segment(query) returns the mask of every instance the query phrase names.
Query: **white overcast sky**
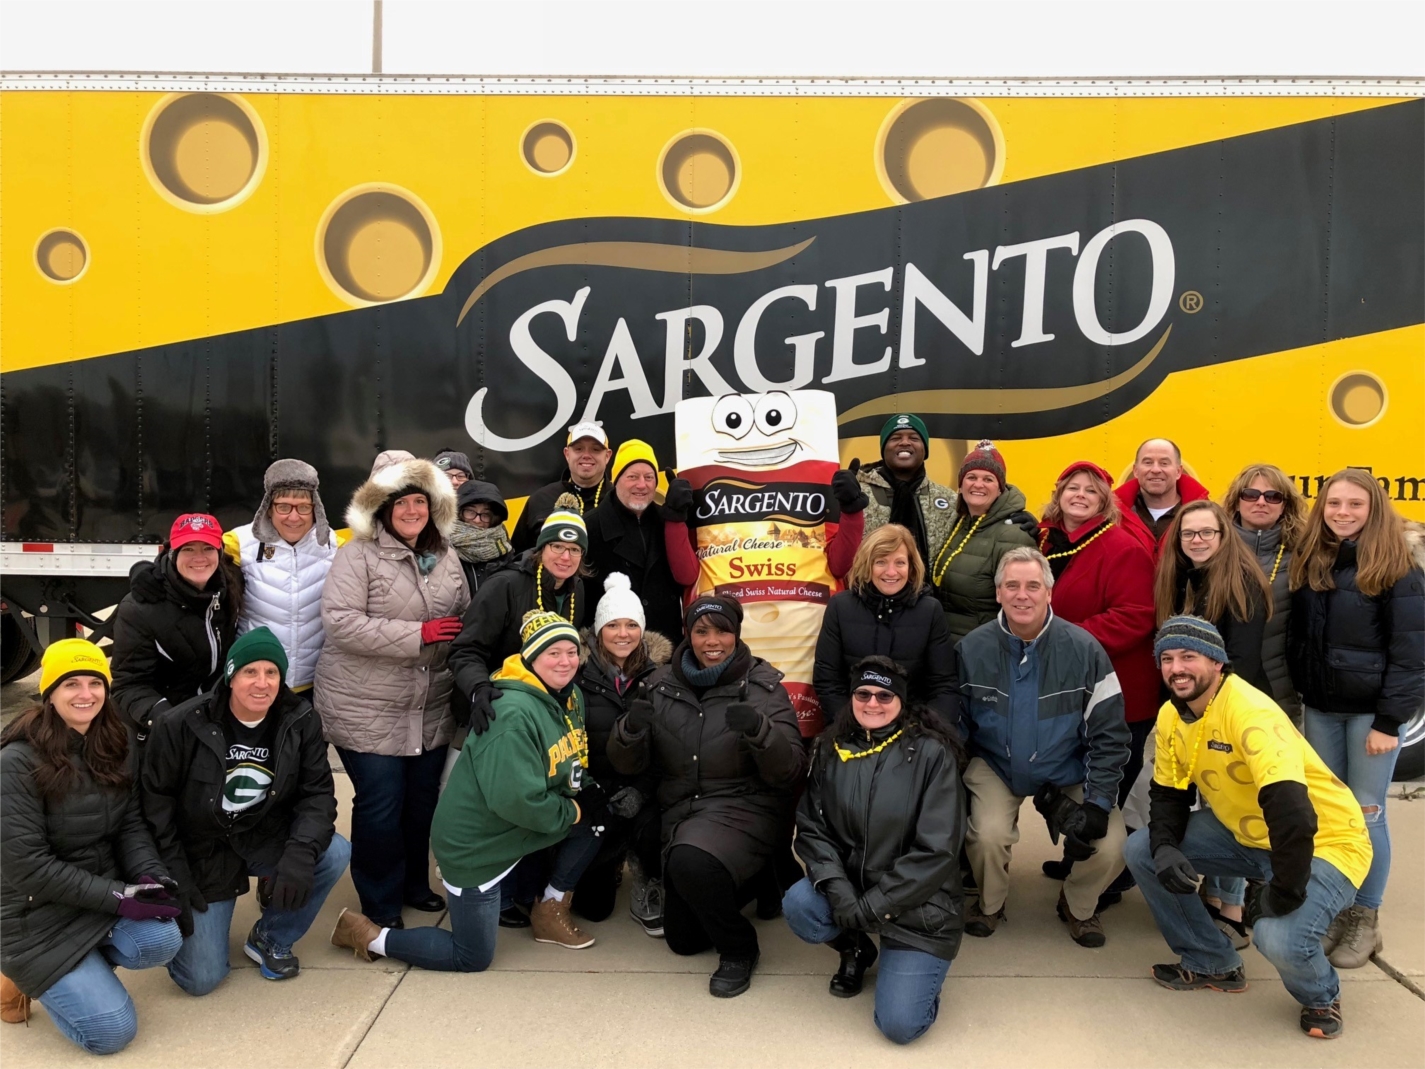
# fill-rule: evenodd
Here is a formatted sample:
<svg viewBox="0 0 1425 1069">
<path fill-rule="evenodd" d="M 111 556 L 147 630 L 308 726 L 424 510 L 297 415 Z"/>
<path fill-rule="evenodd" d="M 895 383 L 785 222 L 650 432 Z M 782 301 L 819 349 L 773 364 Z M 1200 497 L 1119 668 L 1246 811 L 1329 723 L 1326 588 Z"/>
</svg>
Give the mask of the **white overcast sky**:
<svg viewBox="0 0 1425 1069">
<path fill-rule="evenodd" d="M 715 0 L 647 2 L 595 0 L 584 2 L 387 0 L 384 9 L 384 68 L 387 73 L 718 76 L 1060 77 L 1279 76 L 1425 77 L 1425 3 L 1226 0 L 1043 3 L 1030 0 L 966 3 L 895 0 Z M 371 65 L 372 3 L 362 0 L 3 0 L 0 4 L 0 70 L 364 73 Z"/>
</svg>

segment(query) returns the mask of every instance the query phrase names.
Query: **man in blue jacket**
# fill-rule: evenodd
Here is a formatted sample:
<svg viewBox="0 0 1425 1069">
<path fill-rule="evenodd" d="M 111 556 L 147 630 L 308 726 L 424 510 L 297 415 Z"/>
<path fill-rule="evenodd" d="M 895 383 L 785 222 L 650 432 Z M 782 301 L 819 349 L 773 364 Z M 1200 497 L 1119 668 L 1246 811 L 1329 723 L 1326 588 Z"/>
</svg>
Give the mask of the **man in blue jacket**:
<svg viewBox="0 0 1425 1069">
<path fill-rule="evenodd" d="M 1123 867 L 1124 822 L 1115 802 L 1130 739 L 1119 682 L 1106 652 L 1088 632 L 1053 615 L 1049 605 L 1054 576 L 1046 559 L 1031 547 L 1015 547 L 1003 555 L 996 571 L 996 596 L 1001 608 L 997 619 L 970 632 L 957 647 L 958 676 L 971 760 L 963 778 L 969 797 L 966 849 L 980 898 L 967 907 L 965 932 L 987 938 L 1004 921 L 1012 846 L 1019 840 L 1018 814 L 1025 798 L 1032 796 L 1056 843 L 1063 834 L 1066 852 L 1076 862 L 1063 887 L 1056 910 L 1079 946 L 1100 947 L 1107 941 L 1096 909 L 1099 896 Z"/>
</svg>

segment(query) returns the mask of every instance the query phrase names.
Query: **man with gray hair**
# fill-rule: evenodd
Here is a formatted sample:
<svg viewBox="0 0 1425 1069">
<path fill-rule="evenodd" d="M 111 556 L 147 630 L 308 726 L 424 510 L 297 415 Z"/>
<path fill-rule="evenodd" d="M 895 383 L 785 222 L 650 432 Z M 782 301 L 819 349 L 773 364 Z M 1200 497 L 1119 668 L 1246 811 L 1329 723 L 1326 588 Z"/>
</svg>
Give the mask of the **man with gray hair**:
<svg viewBox="0 0 1425 1069">
<path fill-rule="evenodd" d="M 1019 810 L 1028 796 L 1045 819 L 1054 842 L 1065 839 L 1065 850 L 1076 862 L 1065 881 L 1056 909 L 1076 944 L 1099 948 L 1107 941 L 1097 910 L 1098 897 L 1121 868 L 1126 830 L 1115 800 L 1130 741 L 1119 682 L 1106 651 L 1086 630 L 1055 617 L 1049 605 L 1054 575 L 1044 555 L 1029 547 L 1014 547 L 1001 557 L 995 577 L 999 617 L 967 634 L 955 650 L 970 761 L 963 778 L 969 797 L 966 849 L 980 897 L 966 908 L 965 933 L 988 938 L 1005 918 L 1012 846 L 1018 841 Z"/>
</svg>

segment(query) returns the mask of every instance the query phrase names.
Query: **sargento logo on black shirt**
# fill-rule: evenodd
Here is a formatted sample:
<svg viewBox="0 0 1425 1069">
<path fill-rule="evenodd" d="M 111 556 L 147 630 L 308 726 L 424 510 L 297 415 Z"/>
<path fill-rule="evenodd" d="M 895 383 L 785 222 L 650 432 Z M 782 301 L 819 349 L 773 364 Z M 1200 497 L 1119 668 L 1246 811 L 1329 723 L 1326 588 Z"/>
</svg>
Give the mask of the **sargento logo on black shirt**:
<svg viewBox="0 0 1425 1069">
<path fill-rule="evenodd" d="M 715 479 L 703 489 L 696 514 L 698 519 L 704 522 L 774 520 L 805 526 L 817 525 L 825 520 L 827 507 L 827 486 L 821 484 L 791 483 L 754 484 L 733 479 Z"/>
</svg>

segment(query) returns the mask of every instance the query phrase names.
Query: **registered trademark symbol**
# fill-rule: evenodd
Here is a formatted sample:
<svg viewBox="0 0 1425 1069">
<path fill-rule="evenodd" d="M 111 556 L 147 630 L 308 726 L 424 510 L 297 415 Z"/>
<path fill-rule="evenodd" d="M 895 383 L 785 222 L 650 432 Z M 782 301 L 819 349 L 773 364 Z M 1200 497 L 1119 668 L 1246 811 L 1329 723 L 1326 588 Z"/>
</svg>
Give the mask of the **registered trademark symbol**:
<svg viewBox="0 0 1425 1069">
<path fill-rule="evenodd" d="M 1195 314 L 1201 310 L 1204 303 L 1202 295 L 1196 290 L 1188 290 L 1181 295 L 1178 303 L 1181 310 L 1189 314 Z"/>
</svg>

